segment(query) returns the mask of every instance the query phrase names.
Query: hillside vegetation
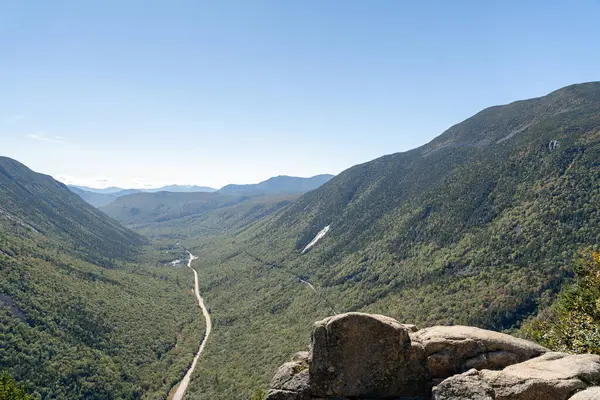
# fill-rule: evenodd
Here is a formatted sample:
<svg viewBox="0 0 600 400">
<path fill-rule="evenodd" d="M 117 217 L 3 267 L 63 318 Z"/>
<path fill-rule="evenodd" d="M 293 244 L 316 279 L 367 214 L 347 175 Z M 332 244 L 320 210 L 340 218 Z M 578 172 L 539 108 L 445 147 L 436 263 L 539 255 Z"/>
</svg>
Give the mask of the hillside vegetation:
<svg viewBox="0 0 600 400">
<path fill-rule="evenodd" d="M 574 270 L 576 275 L 573 283 L 565 286 L 559 294 L 557 301 L 540 311 L 539 315 L 524 324 L 522 330 L 527 337 L 540 343 L 556 351 L 600 354 L 600 253 L 592 251 L 582 253 L 576 261 Z"/>
<path fill-rule="evenodd" d="M 293 202 L 245 226 L 206 234 L 210 226 L 196 227 L 191 213 L 184 244 L 199 256 L 201 290 L 213 311 L 214 332 L 191 388 L 193 399 L 244 399 L 253 391 L 263 389 L 277 365 L 287 359 L 307 336 L 313 321 L 335 312 L 360 311 L 382 313 L 408 323 L 421 325 L 464 324 L 500 330 L 517 329 L 525 318 L 535 314 L 544 300 L 552 297 L 572 275 L 571 260 L 578 248 L 600 242 L 600 184 L 600 82 L 565 87 L 544 97 L 489 108 L 452 127 L 425 146 L 406 152 L 389 155 L 351 168 Z M 306 254 L 300 252 L 327 225 L 330 231 Z M 155 225 L 150 219 L 145 231 L 149 232 Z M 301 280 L 312 282 L 315 292 Z M 164 225 L 160 234 L 169 234 Z"/>
<path fill-rule="evenodd" d="M 35 398 L 92 399 L 140 398 L 153 399 L 165 398 L 172 386 L 181 379 L 191 360 L 202 333 L 201 321 L 191 293 L 192 279 L 188 269 L 156 267 L 156 261 L 170 251 L 172 259 L 181 256 L 181 250 L 154 250 L 148 247 L 146 239 L 121 226 L 83 201 L 64 186 L 47 176 L 35 173 L 16 161 L 0 157 L 0 344 L 0 370 L 6 370 L 19 382 L 25 385 Z"/>
<path fill-rule="evenodd" d="M 217 217 L 221 223 L 230 226 L 247 224 L 268 214 L 274 210 L 289 204 L 298 195 L 264 196 L 231 195 L 216 193 L 182 193 L 161 192 L 157 193 L 142 193 L 125 196 L 110 204 L 100 208 L 103 212 L 129 227 L 140 229 L 166 227 L 166 232 L 175 234 L 179 238 L 189 229 L 205 231 L 209 234 L 224 228 L 213 218 Z"/>
</svg>

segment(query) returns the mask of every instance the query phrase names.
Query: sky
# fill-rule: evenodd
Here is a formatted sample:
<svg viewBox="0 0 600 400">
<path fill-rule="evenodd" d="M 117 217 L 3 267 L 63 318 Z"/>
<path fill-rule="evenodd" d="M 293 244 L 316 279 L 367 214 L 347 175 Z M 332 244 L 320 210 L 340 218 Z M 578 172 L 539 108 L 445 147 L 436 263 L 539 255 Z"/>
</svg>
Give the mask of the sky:
<svg viewBox="0 0 600 400">
<path fill-rule="evenodd" d="M 69 183 L 98 187 L 153 187 L 169 184 L 197 184 L 218 188 L 229 183 L 255 183 L 276 175 L 310 176 L 322 173 L 338 173 L 355 164 L 422 145 L 455 124 L 489 106 L 543 95 L 568 84 L 600 80 L 600 0 L 547 1 L 259 0 L 220 1 L 85 0 L 0 0 L 0 155 L 14 158 L 33 169 Z"/>
</svg>

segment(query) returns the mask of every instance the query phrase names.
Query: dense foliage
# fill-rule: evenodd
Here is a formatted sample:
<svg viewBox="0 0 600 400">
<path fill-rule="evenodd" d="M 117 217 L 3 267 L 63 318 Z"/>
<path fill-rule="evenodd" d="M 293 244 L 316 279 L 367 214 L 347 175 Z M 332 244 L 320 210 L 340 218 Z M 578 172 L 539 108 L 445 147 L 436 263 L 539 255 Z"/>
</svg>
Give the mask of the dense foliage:
<svg viewBox="0 0 600 400">
<path fill-rule="evenodd" d="M 594 251 L 583 253 L 574 267 L 575 275 L 575 282 L 567 286 L 561 291 L 555 303 L 547 309 L 542 310 L 538 316 L 525 324 L 522 329 L 526 336 L 554 350 L 578 353 L 589 353 L 600 354 L 600 253 Z"/>
</svg>

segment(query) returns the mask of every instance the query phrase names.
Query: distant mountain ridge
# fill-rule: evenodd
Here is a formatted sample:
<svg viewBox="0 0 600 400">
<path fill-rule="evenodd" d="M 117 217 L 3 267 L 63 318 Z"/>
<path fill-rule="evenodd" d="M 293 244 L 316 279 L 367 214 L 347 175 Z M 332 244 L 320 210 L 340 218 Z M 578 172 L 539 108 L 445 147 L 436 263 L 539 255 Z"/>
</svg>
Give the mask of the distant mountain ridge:
<svg viewBox="0 0 600 400">
<path fill-rule="evenodd" d="M 335 176 L 328 174 L 321 174 L 309 178 L 295 177 L 282 175 L 271 178 L 256 184 L 244 184 L 240 185 L 234 184 L 226 185 L 218 191 L 224 193 L 264 194 L 267 195 L 290 194 L 301 193 L 310 191 L 316 189 L 330 180 Z"/>
<path fill-rule="evenodd" d="M 250 195 L 266 195 L 270 196 L 277 195 L 287 195 L 304 193 L 315 189 L 332 179 L 334 175 L 326 174 L 322 174 L 307 178 L 286 176 L 277 176 L 256 184 L 247 184 L 239 185 L 233 184 L 227 185 L 218 190 L 213 188 L 193 185 L 169 185 L 158 188 L 144 189 L 125 189 L 117 187 L 112 187 L 100 189 L 85 187 L 87 186 L 68 185 L 69 188 L 87 202 L 98 208 L 105 206 L 124 196 L 137 193 L 156 193 L 160 192 L 183 193 L 211 193 L 215 192 L 223 194 Z"/>
<path fill-rule="evenodd" d="M 118 187 L 98 188 L 94 188 L 78 185 L 66 185 L 71 188 L 76 188 L 90 192 L 106 194 L 119 194 L 123 195 L 138 192 L 157 192 L 161 191 L 180 192 L 215 192 L 217 189 L 205 186 L 189 185 L 180 185 L 174 184 L 172 185 L 167 185 L 156 188 L 122 188 Z"/>
<path fill-rule="evenodd" d="M 204 186 L 188 185 L 168 185 L 157 188 L 145 189 L 125 189 L 117 187 L 112 187 L 100 189 L 83 186 L 73 185 L 66 185 L 69 189 L 78 195 L 87 202 L 96 207 L 100 207 L 109 204 L 118 198 L 127 195 L 135 193 L 152 193 L 166 191 L 176 193 L 215 192 L 216 189 Z"/>
<path fill-rule="evenodd" d="M 274 177 L 258 184 L 246 185 L 228 185 L 218 191 L 210 193 L 176 193 L 167 191 L 152 193 L 136 193 L 119 197 L 116 201 L 100 206 L 101 210 L 111 217 L 128 226 L 142 226 L 149 223 L 158 223 L 194 215 L 199 216 L 215 210 L 223 210 L 239 204 L 254 204 L 256 211 L 265 207 L 271 212 L 301 194 L 317 188 L 331 179 L 333 175 L 319 175 L 311 178 L 303 178 L 283 176 Z M 241 211 L 245 206 L 236 209 Z M 273 208 L 272 204 L 280 204 Z"/>
</svg>

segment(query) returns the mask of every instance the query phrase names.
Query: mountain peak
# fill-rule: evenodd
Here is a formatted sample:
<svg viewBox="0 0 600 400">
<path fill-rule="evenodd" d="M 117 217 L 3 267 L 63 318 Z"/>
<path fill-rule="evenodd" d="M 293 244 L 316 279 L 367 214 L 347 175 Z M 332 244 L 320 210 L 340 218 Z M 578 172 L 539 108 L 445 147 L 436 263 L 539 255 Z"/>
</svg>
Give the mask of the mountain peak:
<svg viewBox="0 0 600 400">
<path fill-rule="evenodd" d="M 313 190 L 319 187 L 333 178 L 333 175 L 325 174 L 321 174 L 309 178 L 295 177 L 284 175 L 275 176 L 256 184 L 252 184 L 238 185 L 234 184 L 226 185 L 218 191 L 224 193 L 266 194 L 268 195 L 301 193 Z"/>
</svg>

